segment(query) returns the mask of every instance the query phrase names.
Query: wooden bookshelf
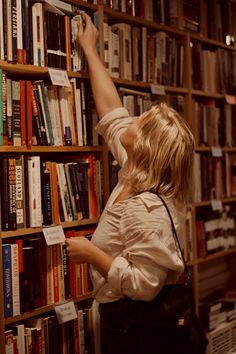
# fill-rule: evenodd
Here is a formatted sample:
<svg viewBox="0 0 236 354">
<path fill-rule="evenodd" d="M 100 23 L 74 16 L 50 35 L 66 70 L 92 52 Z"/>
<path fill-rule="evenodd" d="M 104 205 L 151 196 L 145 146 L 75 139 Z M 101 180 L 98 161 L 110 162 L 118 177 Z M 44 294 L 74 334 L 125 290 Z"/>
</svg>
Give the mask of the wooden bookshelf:
<svg viewBox="0 0 236 354">
<path fill-rule="evenodd" d="M 163 99 L 165 95 L 182 97 L 183 103 L 183 114 L 192 129 L 196 129 L 196 117 L 193 107 L 193 99 L 200 103 L 213 100 L 217 107 L 223 107 L 226 101 L 226 95 L 236 96 L 236 92 L 222 92 L 218 90 L 212 92 L 208 90 L 195 88 L 192 78 L 193 74 L 192 46 L 196 44 L 215 52 L 219 49 L 236 54 L 236 45 L 227 45 L 222 41 L 207 37 L 204 33 L 204 6 L 204 0 L 199 0 L 200 7 L 199 16 L 199 32 L 194 33 L 183 30 L 184 16 L 182 9 L 184 0 L 178 0 L 179 11 L 178 16 L 178 26 L 171 26 L 163 23 L 159 23 L 118 11 L 103 5 L 101 0 L 98 5 L 78 0 L 65 0 L 70 4 L 78 7 L 86 12 L 97 13 L 99 21 L 99 42 L 101 59 L 105 60 L 104 49 L 104 22 L 108 21 L 109 25 L 123 22 L 134 27 L 147 29 L 148 34 L 154 34 L 162 31 L 183 46 L 182 70 L 183 78 L 181 85 L 162 84 L 140 80 L 135 80 L 124 78 L 112 78 L 117 88 L 123 87 L 151 94 L 151 85 L 161 86 L 164 93 L 161 98 Z M 104 143 L 98 146 L 8 146 L 0 145 L 0 151 L 2 156 L 9 154 L 28 156 L 34 154 L 43 156 L 45 160 L 48 153 L 56 159 L 62 157 L 66 160 L 73 156 L 88 153 L 94 153 L 103 164 L 103 198 L 105 203 L 110 193 L 110 186 L 109 153 Z M 194 202 L 189 206 L 192 214 L 191 225 L 192 232 L 189 236 L 191 240 L 191 258 L 186 261 L 191 270 L 197 306 L 200 300 L 200 278 L 201 266 L 211 266 L 212 261 L 225 259 L 234 264 L 236 257 L 236 246 L 213 254 L 208 254 L 204 257 L 198 257 L 198 244 L 196 222 L 202 211 L 211 210 L 212 200 Z M 4 318 L 4 298 L 3 271 L 1 266 L 0 273 L 0 352 L 5 354 L 4 332 L 5 326 L 23 321 L 30 318 L 46 314 L 54 311 L 54 306 L 50 304 L 11 318 Z M 41 67 L 30 64 L 21 64 L 0 60 L 0 68 L 12 78 L 21 78 L 34 81 L 41 79 L 49 81 L 49 72 L 48 67 Z M 43 227 L 31 227 L 10 231 L 0 231 L 0 247 L 4 243 L 19 238 L 29 238 L 42 232 Z M 95 226 L 99 222 L 99 217 L 68 222 L 62 222 L 62 226 L 65 231 L 73 228 L 77 229 Z M 85 71 L 74 72 L 68 69 L 67 74 L 69 78 L 73 78 L 89 82 L 89 74 Z M 236 208 L 236 196 L 232 195 L 227 197 L 222 196 L 221 201 L 222 205 L 230 204 L 235 212 Z M 196 153 L 202 155 L 211 153 L 211 146 L 196 146 Z M 223 153 L 236 155 L 236 146 L 220 146 Z M 91 300 L 92 294 L 90 293 L 74 299 L 75 303 L 85 302 Z M 235 268 L 231 265 L 231 274 L 232 278 L 236 276 Z M 4 261 L 0 252 L 0 265 Z M 236 0 L 227 0 L 231 2 L 236 5 Z"/>
</svg>

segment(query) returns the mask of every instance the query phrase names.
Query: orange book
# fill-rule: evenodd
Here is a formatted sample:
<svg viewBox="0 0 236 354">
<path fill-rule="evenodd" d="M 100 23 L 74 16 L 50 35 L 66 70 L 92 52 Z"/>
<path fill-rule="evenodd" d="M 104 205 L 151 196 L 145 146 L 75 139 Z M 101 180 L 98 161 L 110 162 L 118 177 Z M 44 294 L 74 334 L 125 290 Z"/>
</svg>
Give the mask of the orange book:
<svg viewBox="0 0 236 354">
<path fill-rule="evenodd" d="M 65 20 L 65 32 L 66 50 L 66 65 L 67 71 L 71 71 L 72 70 L 71 65 L 71 39 L 70 41 L 71 35 L 71 29 L 70 20 L 69 16 L 66 15 L 64 16 Z"/>
</svg>

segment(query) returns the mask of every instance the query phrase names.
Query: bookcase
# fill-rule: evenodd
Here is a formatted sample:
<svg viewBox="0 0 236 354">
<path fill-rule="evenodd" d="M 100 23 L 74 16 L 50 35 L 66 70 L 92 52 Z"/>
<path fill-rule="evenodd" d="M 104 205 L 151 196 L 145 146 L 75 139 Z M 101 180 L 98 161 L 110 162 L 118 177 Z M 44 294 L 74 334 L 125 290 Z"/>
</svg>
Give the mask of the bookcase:
<svg viewBox="0 0 236 354">
<path fill-rule="evenodd" d="M 55 55 L 52 37 L 48 36 L 45 49 L 25 28 L 34 28 L 31 17 L 17 28 L 24 34 L 22 41 L 17 44 L 13 34 L 9 28 L 9 21 L 4 22 L 4 32 L 0 32 L 1 58 L 0 63 L 2 86 L 4 75 L 12 82 L 25 82 L 25 112 L 18 114 L 18 126 L 22 115 L 26 117 L 21 126 L 20 143 L 7 142 L 1 121 L 2 141 L 0 145 L 2 181 L 6 180 L 3 170 L 4 160 L 9 173 L 10 160 L 14 164 L 20 163 L 24 173 L 25 190 L 23 204 L 33 207 L 28 197 L 31 177 L 34 172 L 31 165 L 42 164 L 45 177 L 43 187 L 42 209 L 44 218 L 40 225 L 32 222 L 24 216 L 23 225 L 7 229 L 4 215 L 8 215 L 4 197 L 10 186 L 1 182 L 1 222 L 0 245 L 24 243 L 24 248 L 30 248 L 32 240 L 42 243 L 44 227 L 59 223 L 68 237 L 85 233 L 90 234 L 98 221 L 100 212 L 109 195 L 113 181 L 109 182 L 118 169 L 104 143 L 91 136 L 96 119 L 91 98 L 84 101 L 89 108 L 81 111 L 82 119 L 65 123 L 65 142 L 58 145 L 41 140 L 40 132 L 29 124 L 29 117 L 34 118 L 33 99 L 39 97 L 26 90 L 28 86 L 44 85 L 53 96 L 55 87 L 50 67 L 66 70 L 70 85 L 66 92 L 61 91 L 61 95 L 67 95 L 72 112 L 76 118 L 76 105 L 72 104 L 81 96 L 73 96 L 75 92 L 83 96 L 83 84 L 89 90 L 89 78 L 83 56 L 73 40 L 73 27 L 70 22 L 71 12 L 79 8 L 89 13 L 99 29 L 99 52 L 119 91 L 124 104 L 131 113 L 136 115 L 149 108 L 153 103 L 165 100 L 181 112 L 190 125 L 196 139 L 196 157 L 194 163 L 195 188 L 187 209 L 185 256 L 192 274 L 197 307 L 200 313 L 202 299 L 221 286 L 236 290 L 236 229 L 235 225 L 236 209 L 236 126 L 234 118 L 236 111 L 236 28 L 234 21 L 236 14 L 236 1 L 198 0 L 120 1 L 116 0 L 92 1 L 73 0 L 66 2 L 53 0 L 36 5 L 32 13 L 39 18 L 45 5 L 49 7 L 49 19 L 41 22 L 42 30 L 50 23 L 50 30 L 64 28 L 64 37 L 57 34 L 58 51 Z M 100 201 L 97 212 L 92 213 L 91 203 L 88 211 L 74 209 L 75 218 L 72 211 L 63 218 L 61 213 L 67 209 L 65 205 L 54 205 L 50 219 L 47 200 L 48 182 L 48 169 L 59 170 L 62 165 L 67 172 L 73 165 L 92 157 L 98 162 L 99 180 L 95 195 Z M 5 315 L 4 295 L 7 287 L 4 283 L 4 271 L 2 266 L 0 277 L 0 352 L 5 353 L 6 330 L 13 325 L 23 323 L 44 316 L 51 318 L 51 327 L 56 327 L 53 302 L 64 301 L 54 297 L 49 303 L 38 303 L 16 316 Z M 88 307 L 92 293 L 80 294 L 73 292 L 73 300 L 80 310 Z M 86 136 L 75 136 L 80 123 L 87 127 Z M 2 19 L 7 1 L 3 0 L 0 9 L 0 20 Z M 0 109 L 4 111 L 4 90 L 1 90 Z M 76 330 L 68 325 L 61 333 L 69 333 Z M 77 127 L 66 135 L 66 127 L 71 126 Z M 27 6 L 28 1 L 22 1 L 22 14 Z M 67 104 L 64 100 L 59 109 L 63 110 Z M 3 265 L 3 253 L 0 251 L 0 264 Z M 7 51 L 3 57 L 4 39 Z M 65 353 L 72 348 L 68 343 Z M 26 103 L 31 100 L 31 109 Z M 5 117 L 12 116 L 10 110 Z M 43 52 L 48 53 L 43 60 Z M 59 193 L 58 199 L 64 202 Z M 58 9 L 52 11 L 52 5 Z M 71 299 L 71 293 L 65 299 Z M 13 127 L 17 129 L 17 121 Z M 83 103 L 83 97 L 79 101 Z"/>
</svg>

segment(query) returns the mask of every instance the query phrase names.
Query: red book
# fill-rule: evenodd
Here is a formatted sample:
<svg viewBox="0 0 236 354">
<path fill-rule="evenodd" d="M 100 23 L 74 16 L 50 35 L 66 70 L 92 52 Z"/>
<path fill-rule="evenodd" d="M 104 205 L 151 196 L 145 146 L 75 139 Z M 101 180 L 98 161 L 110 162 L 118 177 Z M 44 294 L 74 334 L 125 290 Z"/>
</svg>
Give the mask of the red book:
<svg viewBox="0 0 236 354">
<path fill-rule="evenodd" d="M 52 264 L 53 285 L 54 297 L 54 303 L 59 302 L 59 287 L 58 270 L 58 259 L 57 244 L 55 244 L 51 246 Z"/>
</svg>

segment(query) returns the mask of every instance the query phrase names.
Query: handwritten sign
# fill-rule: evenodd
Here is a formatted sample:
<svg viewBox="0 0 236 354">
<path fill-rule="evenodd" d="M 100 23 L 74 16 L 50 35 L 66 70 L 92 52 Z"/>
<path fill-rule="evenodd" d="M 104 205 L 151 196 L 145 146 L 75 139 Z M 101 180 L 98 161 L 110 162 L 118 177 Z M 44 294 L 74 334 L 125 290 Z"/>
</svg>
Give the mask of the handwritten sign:
<svg viewBox="0 0 236 354">
<path fill-rule="evenodd" d="M 163 95 L 167 94 L 165 92 L 165 87 L 162 85 L 157 85 L 151 84 L 150 86 L 152 94 L 159 95 Z"/>
<path fill-rule="evenodd" d="M 221 157 L 223 156 L 222 151 L 223 150 L 219 147 L 213 147 L 211 148 L 212 154 L 212 156 L 215 157 Z"/>
<path fill-rule="evenodd" d="M 222 201 L 220 200 L 211 200 L 211 204 L 212 210 L 217 210 L 221 211 L 223 208 Z"/>
<path fill-rule="evenodd" d="M 53 85 L 61 86 L 65 86 L 70 87 L 70 82 L 66 71 L 65 70 L 61 70 L 52 68 L 48 68 L 49 73 L 51 81 Z"/>
<path fill-rule="evenodd" d="M 61 324 L 72 320 L 77 318 L 77 315 L 74 303 L 73 301 L 70 301 L 56 305 L 55 306 L 55 311 L 59 324 Z"/>
<path fill-rule="evenodd" d="M 65 237 L 63 229 L 61 225 L 54 225 L 56 226 L 46 227 L 48 228 L 43 228 L 43 232 L 45 240 L 48 246 L 56 244 L 62 243 L 65 241 Z"/>
</svg>

